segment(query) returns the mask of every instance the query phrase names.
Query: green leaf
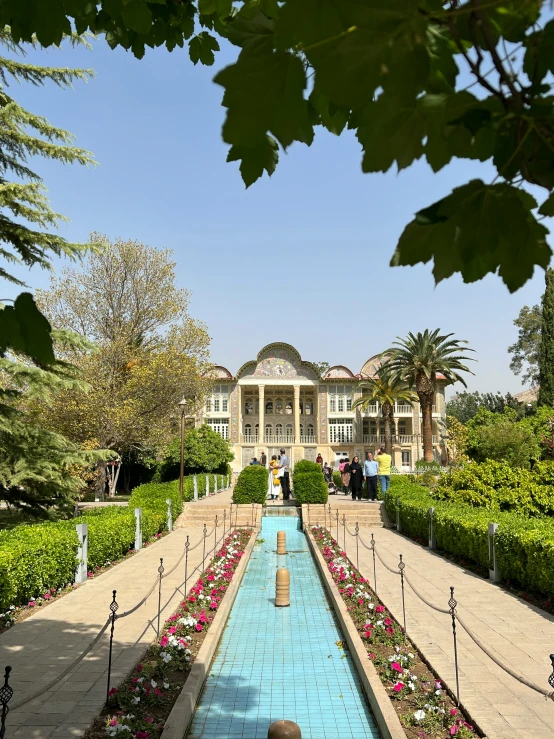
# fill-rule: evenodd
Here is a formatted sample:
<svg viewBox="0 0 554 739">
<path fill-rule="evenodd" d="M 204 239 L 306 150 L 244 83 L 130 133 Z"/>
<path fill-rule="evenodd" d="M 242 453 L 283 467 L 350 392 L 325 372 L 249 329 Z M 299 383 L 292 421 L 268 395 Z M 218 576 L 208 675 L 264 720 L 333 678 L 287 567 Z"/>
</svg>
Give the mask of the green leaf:
<svg viewBox="0 0 554 739">
<path fill-rule="evenodd" d="M 152 14 L 147 4 L 146 0 L 132 0 L 127 5 L 123 5 L 121 9 L 121 16 L 127 28 L 140 34 L 145 35 L 149 33 L 152 23 Z"/>
<path fill-rule="evenodd" d="M 536 84 L 541 82 L 548 72 L 554 71 L 554 21 L 549 21 L 545 26 L 543 30 L 537 31 L 528 36 L 525 41 L 525 53 L 523 65 L 523 70 L 528 76 L 531 83 Z"/>
<path fill-rule="evenodd" d="M 549 231 L 537 221 L 531 210 L 537 205 L 532 196 L 506 183 L 488 185 L 479 180 L 474 180 L 463 186 L 457 188 L 447 197 L 419 213 L 403 232 L 391 262 L 393 266 L 414 264 L 434 260 L 433 274 L 437 283 L 459 271 L 465 282 L 475 282 L 489 273 L 499 273 L 511 293 L 520 288 L 532 275 L 536 265 L 546 268 L 552 256 L 545 239 Z"/>
<path fill-rule="evenodd" d="M 23 354 L 40 364 L 51 364 L 55 362 L 51 333 L 51 327 L 48 321 L 38 309 L 30 293 L 21 293 L 16 299 L 13 306 L 6 306 L 0 309 L 0 356 L 8 350 Z"/>
<path fill-rule="evenodd" d="M 518 43 L 524 40 L 528 28 L 538 21 L 541 9 L 542 0 L 504 0 L 504 2 L 491 11 L 492 20 L 498 30 L 499 34 L 504 37 L 507 41 L 514 43 Z"/>
<path fill-rule="evenodd" d="M 240 53 L 236 63 L 227 67 L 217 74 L 214 81 L 225 88 L 223 103 L 228 109 L 227 117 L 223 127 L 223 140 L 233 145 L 256 147 L 262 144 L 268 130 L 285 149 L 295 140 L 311 143 L 313 129 L 309 120 L 307 101 L 303 98 L 306 85 L 306 77 L 302 60 L 291 52 L 277 51 L 269 53 L 256 53 L 256 48 L 249 46 Z"/>
<path fill-rule="evenodd" d="M 218 7 L 218 3 L 217 0 L 198 0 L 198 13 L 205 15 L 210 15 L 216 12 Z"/>
<path fill-rule="evenodd" d="M 421 112 L 417 99 L 409 100 L 396 99 L 391 95 L 385 93 L 374 102 L 367 105 L 362 114 L 361 123 L 358 128 L 357 136 L 363 148 L 362 171 L 367 172 L 386 172 L 396 160 L 398 170 L 408 167 L 423 154 L 423 140 L 425 136 L 425 119 Z"/>
<path fill-rule="evenodd" d="M 338 136 L 342 133 L 348 121 L 349 113 L 348 109 L 337 106 L 329 101 L 329 99 L 320 92 L 313 90 L 309 98 L 310 104 L 318 117 L 318 121 L 328 130 L 332 133 Z"/>
<path fill-rule="evenodd" d="M 538 212 L 542 215 L 551 217 L 554 216 L 554 192 L 541 205 Z"/>
<path fill-rule="evenodd" d="M 465 112 L 480 102 L 467 91 L 447 95 L 424 95 L 419 102 L 420 110 L 426 121 L 427 140 L 424 148 L 427 161 L 435 172 L 439 170 L 451 161 L 454 156 L 470 157 L 472 139 L 470 131 L 459 121 Z"/>
<path fill-rule="evenodd" d="M 196 65 L 198 61 L 207 66 L 213 65 L 215 58 L 214 51 L 219 51 L 220 47 L 216 39 L 205 31 L 192 38 L 189 42 L 189 55 L 192 62 Z"/>
<path fill-rule="evenodd" d="M 263 175 L 264 170 L 271 176 L 275 170 L 278 160 L 278 146 L 276 140 L 269 136 L 266 136 L 263 142 L 256 147 L 232 146 L 227 157 L 227 161 L 240 161 L 240 171 L 244 182 L 247 188 Z"/>
<path fill-rule="evenodd" d="M 443 36 L 440 28 L 436 27 L 430 27 L 427 34 L 428 45 L 430 60 L 430 73 L 425 88 L 427 92 L 436 94 L 441 93 L 452 93 L 454 91 L 459 70 L 456 62 L 453 56 L 459 52 L 453 41 Z"/>
<path fill-rule="evenodd" d="M 236 16 L 228 23 L 227 30 L 227 34 L 228 40 L 235 45 L 244 48 L 251 45 L 257 45 L 257 52 L 265 51 L 269 54 L 273 48 L 273 44 L 274 22 L 261 12 L 256 11 L 249 15 L 245 15 L 241 13 Z"/>
</svg>

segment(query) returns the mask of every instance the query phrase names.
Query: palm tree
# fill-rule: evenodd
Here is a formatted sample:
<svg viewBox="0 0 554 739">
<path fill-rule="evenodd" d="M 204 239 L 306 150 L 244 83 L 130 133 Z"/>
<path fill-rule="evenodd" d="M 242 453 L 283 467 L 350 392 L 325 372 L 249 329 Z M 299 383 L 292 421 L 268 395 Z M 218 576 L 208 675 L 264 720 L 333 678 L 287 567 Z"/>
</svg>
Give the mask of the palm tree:
<svg viewBox="0 0 554 739">
<path fill-rule="evenodd" d="M 398 337 L 391 347 L 380 355 L 383 359 L 382 371 L 387 378 L 404 382 L 411 389 L 415 389 L 421 406 L 424 461 L 433 462 L 432 429 L 432 406 L 436 391 L 437 375 L 442 375 L 448 383 L 460 382 L 467 388 L 466 382 L 458 372 L 468 372 L 473 374 L 463 362 L 473 359 L 464 355 L 464 351 L 475 351 L 461 345 L 469 342 L 450 338 L 455 334 L 441 335 L 439 328 L 433 331 L 426 329 L 423 333 L 419 332 L 415 335 L 410 332 L 405 340 Z"/>
<path fill-rule="evenodd" d="M 394 412 L 394 404 L 403 402 L 412 403 L 417 400 L 417 396 L 402 379 L 385 376 L 379 367 L 375 377 L 359 382 L 359 388 L 368 391 L 366 395 L 356 400 L 353 404 L 353 408 L 359 407 L 363 410 L 367 410 L 368 406 L 377 400 L 380 404 L 385 427 L 385 449 L 388 454 L 392 454 L 392 424 Z"/>
</svg>

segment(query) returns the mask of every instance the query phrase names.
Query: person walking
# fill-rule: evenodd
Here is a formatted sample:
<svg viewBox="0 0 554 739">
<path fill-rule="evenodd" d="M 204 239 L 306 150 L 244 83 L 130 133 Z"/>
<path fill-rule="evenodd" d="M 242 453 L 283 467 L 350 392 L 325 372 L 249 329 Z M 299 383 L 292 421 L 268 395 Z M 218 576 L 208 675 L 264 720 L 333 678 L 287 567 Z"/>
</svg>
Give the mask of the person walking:
<svg viewBox="0 0 554 739">
<path fill-rule="evenodd" d="M 315 460 L 318 465 L 323 466 L 323 458 L 319 452 Z"/>
<path fill-rule="evenodd" d="M 378 477 L 382 495 L 384 496 L 386 492 L 390 487 L 390 479 L 392 458 L 391 455 L 386 453 L 385 446 L 381 446 L 376 458 L 378 465 Z"/>
<path fill-rule="evenodd" d="M 349 490 L 350 478 L 350 468 L 349 459 L 345 458 L 342 463 L 342 471 L 339 463 L 339 469 L 341 472 L 341 477 L 343 489 L 344 494 L 347 495 Z"/>
<path fill-rule="evenodd" d="M 285 450 L 286 449 L 280 449 L 280 462 L 279 467 L 282 471 L 281 485 L 283 496 L 283 500 L 290 500 L 290 479 L 289 474 L 290 462 Z"/>
<path fill-rule="evenodd" d="M 360 465 L 358 456 L 354 456 L 351 464 L 350 465 L 350 475 L 349 486 L 353 500 L 361 500 L 361 495 L 363 484 L 363 470 L 361 465 Z"/>
<path fill-rule="evenodd" d="M 264 467 L 266 467 L 267 461 L 267 457 L 264 451 L 261 455 L 260 458 L 260 465 Z"/>
<path fill-rule="evenodd" d="M 364 463 L 363 472 L 364 479 L 367 485 L 369 500 L 374 501 L 377 499 L 377 478 L 379 466 L 378 463 L 374 459 L 372 452 L 367 452 L 367 457 Z"/>
</svg>

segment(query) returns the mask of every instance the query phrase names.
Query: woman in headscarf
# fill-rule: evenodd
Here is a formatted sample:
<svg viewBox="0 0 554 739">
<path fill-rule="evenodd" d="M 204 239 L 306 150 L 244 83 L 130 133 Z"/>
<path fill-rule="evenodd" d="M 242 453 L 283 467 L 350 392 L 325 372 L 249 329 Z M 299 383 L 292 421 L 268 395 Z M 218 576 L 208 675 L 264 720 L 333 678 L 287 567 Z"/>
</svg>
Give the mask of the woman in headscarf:
<svg viewBox="0 0 554 739">
<path fill-rule="evenodd" d="M 354 456 L 352 461 L 350 464 L 350 474 L 349 487 L 352 494 L 352 500 L 362 500 L 361 495 L 363 484 L 363 470 L 361 465 L 360 465 L 358 456 Z"/>
</svg>

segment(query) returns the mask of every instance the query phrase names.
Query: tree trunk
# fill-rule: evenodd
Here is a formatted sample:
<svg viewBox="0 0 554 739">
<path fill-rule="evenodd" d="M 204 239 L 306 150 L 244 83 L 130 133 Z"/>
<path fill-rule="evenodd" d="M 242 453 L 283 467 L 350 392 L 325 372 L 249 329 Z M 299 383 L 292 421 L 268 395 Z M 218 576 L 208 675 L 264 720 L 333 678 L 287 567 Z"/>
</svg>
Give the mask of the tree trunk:
<svg viewBox="0 0 554 739">
<path fill-rule="evenodd" d="M 432 436 L 432 414 L 433 394 L 424 393 L 419 395 L 422 414 L 422 434 L 424 461 L 427 462 L 433 462 L 434 460 Z"/>
<path fill-rule="evenodd" d="M 106 468 L 107 466 L 105 461 L 101 460 L 97 463 L 97 472 L 95 481 L 94 485 L 95 491 L 95 498 L 101 501 L 105 500 L 104 499 L 104 495 L 106 483 Z"/>
<path fill-rule="evenodd" d="M 538 406 L 554 406 L 554 270 L 549 268 L 546 272 L 546 284 L 542 302 L 541 346 L 539 364 L 539 383 Z"/>
<path fill-rule="evenodd" d="M 384 403 L 382 406 L 382 414 L 384 419 L 385 441 L 385 449 L 386 453 L 392 455 L 392 406 L 388 403 Z"/>
<path fill-rule="evenodd" d="M 108 473 L 109 495 L 110 498 L 115 497 L 117 484 L 118 479 L 121 466 L 121 458 L 119 458 L 115 464 L 111 464 L 108 469 Z"/>
</svg>

